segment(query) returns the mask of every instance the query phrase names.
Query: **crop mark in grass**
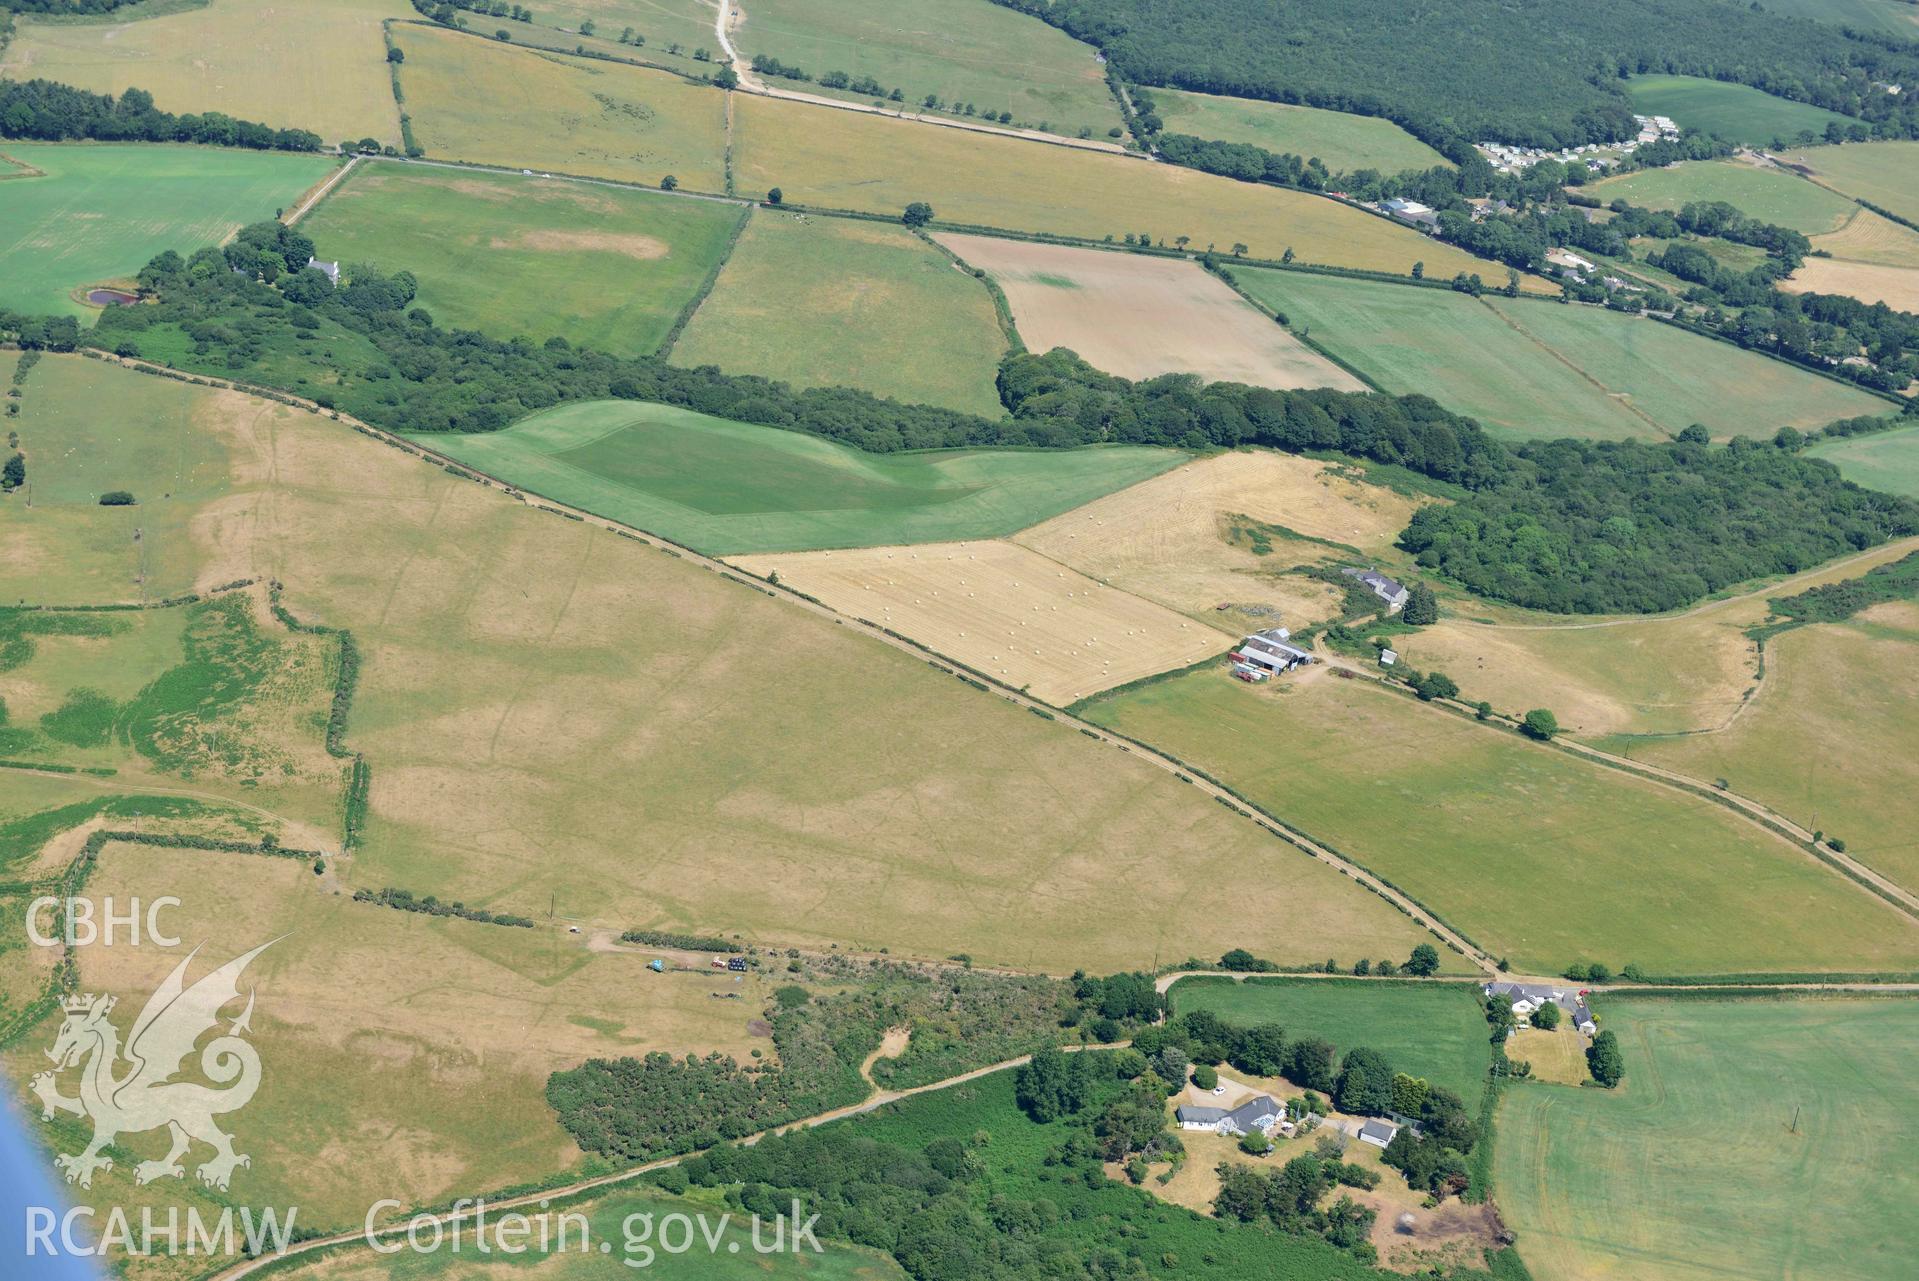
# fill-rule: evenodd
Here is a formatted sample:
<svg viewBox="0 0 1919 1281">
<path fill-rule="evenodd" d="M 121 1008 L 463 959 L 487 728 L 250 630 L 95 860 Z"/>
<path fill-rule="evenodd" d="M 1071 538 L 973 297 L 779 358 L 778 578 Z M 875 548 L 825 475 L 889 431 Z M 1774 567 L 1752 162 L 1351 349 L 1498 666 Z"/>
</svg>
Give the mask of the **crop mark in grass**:
<svg viewBox="0 0 1919 1281">
<path fill-rule="evenodd" d="M 1622 408 L 1648 425 L 1659 438 L 1671 439 L 1671 434 L 1653 418 L 1634 404 L 1630 395 L 1607 386 L 1563 353 L 1528 330 L 1513 317 L 1481 299 L 1482 304 L 1515 332 L 1525 338 L 1548 357 L 1560 363 Z"/>
</svg>

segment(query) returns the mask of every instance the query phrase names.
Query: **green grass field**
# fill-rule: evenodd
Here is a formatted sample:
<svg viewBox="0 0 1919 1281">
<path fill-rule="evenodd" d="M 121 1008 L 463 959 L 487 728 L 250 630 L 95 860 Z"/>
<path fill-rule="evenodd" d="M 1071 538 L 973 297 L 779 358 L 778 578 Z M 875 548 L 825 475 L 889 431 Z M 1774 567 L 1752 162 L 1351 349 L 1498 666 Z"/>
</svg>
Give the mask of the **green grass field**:
<svg viewBox="0 0 1919 1281">
<path fill-rule="evenodd" d="M 1554 973 L 1577 959 L 1639 964 L 1652 975 L 1779 970 L 1910 970 L 1919 958 L 1919 926 L 1782 841 L 1734 819 L 1719 806 L 1629 778 L 1367 685 L 1330 679 L 1268 691 L 1244 687 L 1217 670 L 1203 670 L 1097 701 L 1085 713 L 1090 719 L 1171 751 L 1403 888 L 1490 951 L 1523 971 Z M 1458 675 L 1473 698 L 1470 672 Z"/>
<path fill-rule="evenodd" d="M 1879 606 L 1847 623 L 1796 628 L 1768 642 L 1765 677 L 1755 701 L 1731 727 L 1714 733 L 1614 740 L 1614 750 L 1701 778 L 1726 778 L 1734 789 L 1761 800 L 1805 826 L 1845 840 L 1849 854 L 1910 888 L 1919 888 L 1919 726 L 1905 680 L 1919 658 L 1919 608 L 1907 603 Z"/>
<path fill-rule="evenodd" d="M 326 258 L 412 271 L 419 281 L 418 304 L 431 310 L 439 324 L 475 328 L 494 336 L 563 337 L 577 344 L 624 355 L 650 355 L 657 349 L 720 260 L 744 212 L 733 206 L 608 187 L 503 175 L 373 164 L 360 170 L 327 197 L 302 226 Z"/>
<path fill-rule="evenodd" d="M 1285 1028 L 1288 1039 L 1315 1037 L 1331 1042 L 1341 1053 L 1361 1045 L 1381 1051 L 1396 1068 L 1454 1092 L 1474 1105 L 1486 1080 L 1491 1057 L 1488 1030 L 1477 985 L 1256 977 L 1240 982 L 1222 978 L 1185 978 L 1169 991 L 1175 1014 L 1197 1009 L 1208 1010 L 1241 1027 L 1275 1022 Z"/>
<path fill-rule="evenodd" d="M 1155 87 L 1149 92 L 1167 131 L 1228 142 L 1256 145 L 1275 152 L 1296 154 L 1304 158 L 1319 157 L 1334 173 L 1370 168 L 1391 175 L 1405 170 L 1452 166 L 1446 158 L 1389 120 L 1322 109 Z"/>
<path fill-rule="evenodd" d="M 1697 129 L 1746 146 L 1771 147 L 1778 141 L 1790 145 L 1804 133 L 1821 136 L 1830 121 L 1847 127 L 1858 122 L 1851 118 L 1816 106 L 1777 97 L 1747 86 L 1693 77 L 1669 75 L 1638 75 L 1623 83 L 1635 112 L 1646 115 L 1666 115 L 1684 129 Z"/>
<path fill-rule="evenodd" d="M 711 363 L 731 372 L 758 374 L 800 386 L 847 385 L 906 401 L 935 404 L 996 418 L 1002 413 L 994 382 L 1006 342 L 985 286 L 957 269 L 947 255 L 899 227 L 760 210 L 754 216 L 710 294 L 672 350 L 672 361 L 687 368 Z"/>
<path fill-rule="evenodd" d="M 1334 200 L 1131 158 L 748 95 L 735 95 L 733 153 L 737 188 L 755 194 L 779 185 L 789 202 L 897 216 L 911 201 L 929 201 L 940 220 L 976 226 L 1119 241 L 1128 232 L 1168 243 L 1187 235 L 1195 251 L 1214 243 L 1223 255 L 1240 242 L 1255 256 L 1278 258 L 1290 247 L 1304 261 L 1406 274 L 1420 260 L 1434 277 L 1466 270 L 1503 284 L 1506 269 Z"/>
<path fill-rule="evenodd" d="M 0 58 L 0 74 L 11 79 L 46 78 L 95 92 L 118 94 L 133 86 L 150 92 L 159 108 L 177 113 L 217 111 L 277 127 L 313 129 L 328 143 L 370 136 L 385 144 L 400 143 L 398 112 L 390 87 L 381 24 L 384 19 L 419 16 L 407 0 L 343 0 L 290 4 L 274 0 L 215 0 L 151 17 L 137 9 L 108 21 L 44 21 L 23 14 L 15 38 Z"/>
<path fill-rule="evenodd" d="M 538 52 L 427 27 L 400 28 L 395 38 L 407 57 L 400 75 L 416 138 L 430 157 L 654 185 L 670 174 L 689 191 L 722 192 L 725 188 L 724 157 L 726 146 L 725 93 L 666 72 Z"/>
<path fill-rule="evenodd" d="M 1919 1045 L 1919 1004 L 1911 1000 L 1664 1000 L 1607 998 L 1597 1012 L 1623 1042 L 1627 1076 L 1617 1092 L 1522 1083 L 1503 1091 L 1498 1111 L 1495 1182 L 1500 1210 L 1518 1234 L 1520 1255 L 1537 1281 L 1575 1281 L 1614 1276 L 1656 1281 L 1775 1281 L 1811 1275 L 1855 1281 L 1895 1281 L 1912 1276 L 1911 1204 L 1900 1156 L 1919 1136 L 1919 1078 L 1909 1068 Z"/>
<path fill-rule="evenodd" d="M 1858 211 L 1855 204 L 1788 171 L 1731 161 L 1702 161 L 1636 172 L 1588 186 L 1585 190 L 1605 203 L 1620 197 L 1639 207 L 1675 211 L 1691 201 L 1726 201 L 1750 216 L 1813 236 L 1838 230 Z"/>
<path fill-rule="evenodd" d="M 736 423 L 670 407 L 633 402 L 608 401 L 561 406 L 535 415 L 499 433 L 423 437 L 423 443 L 519 486 L 716 554 L 938 541 L 1003 535 L 1167 470 L 1185 457 L 1174 450 L 1121 447 L 1066 451 L 947 451 L 893 455 L 871 455 L 800 433 Z"/>
<path fill-rule="evenodd" d="M 1807 148 L 1785 158 L 1790 162 L 1808 167 L 1818 180 L 1855 199 L 1867 200 L 1912 221 L 1919 221 L 1919 141 L 1896 141 Z"/>
<path fill-rule="evenodd" d="M 1508 438 L 1659 438 L 1701 421 L 1717 435 L 1767 434 L 1783 424 L 1809 429 L 1849 414 L 1892 412 L 1892 406 L 1864 392 L 1659 323 L 1597 308 L 1492 299 L 1480 303 L 1454 292 L 1249 268 L 1233 271 L 1240 286 L 1378 385 L 1395 393 L 1423 392 Z"/>
<path fill-rule="evenodd" d="M 1919 425 L 1883 432 L 1823 442 L 1808 451 L 1810 456 L 1823 459 L 1837 466 L 1846 478 L 1866 487 L 1919 498 Z"/>
<path fill-rule="evenodd" d="M 123 144 L 44 144 L 8 141 L 0 144 L 0 152 L 40 173 L 0 178 L 0 305 L 29 312 L 89 315 L 96 311 L 71 297 L 75 289 L 132 277 L 153 255 L 167 248 L 185 252 L 221 241 L 244 223 L 270 218 L 324 178 L 335 162 L 325 157 L 200 147 Z"/>
<path fill-rule="evenodd" d="M 1877 32 L 1909 40 L 1919 39 L 1919 6 L 1904 0 L 1772 0 L 1764 6 L 1768 12 L 1804 18 L 1848 27 L 1865 32 Z"/>
<path fill-rule="evenodd" d="M 1093 48 L 1033 18 L 983 0 L 895 0 L 880 7 L 857 0 L 754 0 L 732 39 L 745 58 L 762 53 L 806 70 L 816 81 L 824 72 L 841 71 L 856 79 L 869 75 L 887 89 L 901 88 L 906 107 L 916 107 L 931 93 L 948 104 L 972 103 L 980 113 L 1010 112 L 1016 125 L 1070 135 L 1085 131 L 1103 140 L 1122 120 Z M 818 85 L 776 81 L 809 92 L 820 92 Z"/>
</svg>

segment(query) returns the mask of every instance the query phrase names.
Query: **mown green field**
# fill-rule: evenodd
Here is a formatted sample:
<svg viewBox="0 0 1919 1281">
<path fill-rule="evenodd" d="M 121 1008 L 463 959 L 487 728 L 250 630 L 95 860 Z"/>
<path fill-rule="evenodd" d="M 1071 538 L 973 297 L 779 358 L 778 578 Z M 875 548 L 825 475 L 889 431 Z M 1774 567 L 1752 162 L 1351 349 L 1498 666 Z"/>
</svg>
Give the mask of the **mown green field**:
<svg viewBox="0 0 1919 1281">
<path fill-rule="evenodd" d="M 327 143 L 371 137 L 384 144 L 400 143 L 399 112 L 391 92 L 381 26 L 384 20 L 419 16 L 407 0 L 341 0 L 288 4 L 278 0 L 207 0 L 203 3 L 138 6 L 109 15 L 48 19 L 22 13 L 12 45 L 0 51 L 0 74 L 10 79 L 45 78 L 98 93 L 120 94 L 135 86 L 152 94 L 157 108 L 177 113 L 219 112 L 277 127 L 317 131 Z"/>
<path fill-rule="evenodd" d="M 1637 75 L 1623 83 L 1636 113 L 1669 116 L 1683 129 L 1697 129 L 1747 146 L 1772 147 L 1779 143 L 1789 145 L 1806 132 L 1822 137 L 1828 123 L 1835 122 L 1844 127 L 1859 123 L 1849 117 L 1815 106 L 1778 97 L 1742 85 L 1686 76 L 1666 75 Z"/>
<path fill-rule="evenodd" d="M 1458 293 L 1245 267 L 1232 272 L 1240 287 L 1382 388 L 1395 393 L 1423 392 L 1509 438 L 1659 438 L 1701 421 L 1717 435 L 1767 434 L 1784 424 L 1810 429 L 1849 414 L 1892 413 L 1891 405 L 1864 392 L 1657 322 L 1592 307 L 1562 306 L 1495 298 L 1479 302 Z"/>
<path fill-rule="evenodd" d="M 1344 1052 L 1360 1045 L 1381 1051 L 1396 1068 L 1453 1091 L 1474 1104 L 1487 1077 L 1491 1054 L 1488 1029 L 1476 984 L 1252 977 L 1240 983 L 1226 978 L 1197 977 L 1180 980 L 1168 992 L 1175 1014 L 1203 1008 L 1240 1027 L 1276 1023 L 1284 1027 L 1289 1040 L 1317 1036 Z"/>
<path fill-rule="evenodd" d="M 1203 670 L 1093 702 L 1086 717 L 1170 751 L 1396 884 L 1521 972 L 1555 973 L 1575 960 L 1636 963 L 1653 975 L 1733 971 L 1910 970 L 1919 958 L 1919 926 L 1787 844 L 1706 801 L 1647 784 L 1372 686 L 1333 679 L 1253 690 L 1214 670 Z M 1470 672 L 1461 672 L 1466 698 L 1474 697 Z"/>
<path fill-rule="evenodd" d="M 1808 450 L 1809 455 L 1835 464 L 1846 478 L 1869 488 L 1919 497 L 1919 425 L 1824 442 Z"/>
<path fill-rule="evenodd" d="M 1641 171 L 1591 185 L 1585 190 L 1605 203 L 1620 197 L 1642 208 L 1676 211 L 1689 202 L 1724 200 L 1752 217 L 1813 236 L 1838 230 L 1858 211 L 1854 203 L 1786 170 L 1730 161 L 1703 161 Z"/>
<path fill-rule="evenodd" d="M 8 141 L 0 144 L 7 157 L 40 172 L 0 177 L 0 305 L 29 312 L 89 316 L 96 310 L 73 298 L 74 291 L 104 282 L 129 280 L 154 254 L 169 248 L 185 252 L 219 242 L 245 223 L 272 218 L 325 176 L 336 162 L 319 156 L 187 146 L 120 144 L 48 144 Z"/>
<path fill-rule="evenodd" d="M 1618 1091 L 1520 1083 L 1503 1091 L 1498 1111 L 1495 1180 L 1501 1213 L 1518 1233 L 1520 1254 L 1537 1281 L 1578 1281 L 1609 1275 L 1659 1281 L 1779 1281 L 1803 1275 L 1864 1281 L 1902 1281 L 1912 1275 L 1911 1200 L 1901 1164 L 1919 1134 L 1919 1078 L 1909 1068 L 1919 1045 L 1919 1003 L 1908 999 L 1699 1000 L 1613 997 L 1598 1012 L 1623 1043 L 1627 1075 Z"/>
<path fill-rule="evenodd" d="M 670 175 L 689 191 L 725 191 L 726 94 L 668 72 L 544 53 L 427 27 L 405 27 L 394 38 L 407 57 L 400 75 L 416 138 L 430 157 L 654 185 Z"/>
<path fill-rule="evenodd" d="M 326 258 L 410 271 L 419 279 L 418 301 L 443 325 L 475 328 L 493 336 L 563 337 L 575 343 L 625 356 L 654 353 L 722 258 L 744 212 L 733 206 L 648 192 L 508 175 L 371 164 L 349 178 L 301 225 Z"/>
<path fill-rule="evenodd" d="M 1306 158 L 1319 157 L 1334 173 L 1369 168 L 1391 175 L 1405 170 L 1453 166 L 1445 157 L 1389 120 L 1323 109 L 1154 87 L 1149 93 L 1166 131 L 1234 143 L 1245 143 Z"/>
<path fill-rule="evenodd" d="M 1877 32 L 1909 40 L 1919 39 L 1919 6 L 1904 0 L 1772 0 L 1764 6 L 1768 12 L 1806 18 L 1867 32 Z"/>
<path fill-rule="evenodd" d="M 993 380 L 1007 344 L 985 286 L 955 267 L 949 256 L 899 227 L 762 210 L 756 212 L 719 278 L 672 351 L 673 363 L 689 367 L 712 364 L 731 372 L 758 374 L 800 386 L 850 385 L 908 402 L 935 404 L 996 418 L 1002 411 Z"/>
<path fill-rule="evenodd" d="M 980 114 L 1010 112 L 1015 125 L 1069 135 L 1083 132 L 1104 139 L 1122 121 L 1093 48 L 1038 20 L 984 0 L 895 0 L 880 6 L 857 0 L 754 0 L 732 39 L 745 58 L 764 53 L 818 77 L 838 70 L 855 79 L 870 75 L 886 89 L 901 88 L 906 108 L 917 108 L 930 93 L 946 104 L 971 103 Z M 819 86 L 778 80 L 777 84 L 815 93 Z"/>
<path fill-rule="evenodd" d="M 715 554 L 875 545 L 999 536 L 1167 470 L 1186 458 L 1176 450 L 1126 447 L 1060 451 L 945 451 L 891 455 L 872 455 L 803 434 L 731 422 L 671 407 L 637 402 L 611 401 L 565 405 L 536 414 L 499 433 L 425 436 L 421 442 L 521 487 Z"/>
<path fill-rule="evenodd" d="M 1876 204 L 1912 221 L 1919 221 L 1919 141 L 1895 141 L 1810 148 L 1792 153 L 1786 160 L 1809 168 L 1818 179 L 1849 196 Z"/>
</svg>

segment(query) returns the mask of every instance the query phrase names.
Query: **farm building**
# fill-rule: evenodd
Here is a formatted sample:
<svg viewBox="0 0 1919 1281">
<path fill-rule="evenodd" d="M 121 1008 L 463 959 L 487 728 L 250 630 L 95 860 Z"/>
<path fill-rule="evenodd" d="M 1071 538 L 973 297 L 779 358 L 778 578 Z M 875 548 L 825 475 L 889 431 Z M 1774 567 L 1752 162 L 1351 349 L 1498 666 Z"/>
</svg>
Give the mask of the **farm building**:
<svg viewBox="0 0 1919 1281">
<path fill-rule="evenodd" d="M 1391 1122 L 1376 1118 L 1366 1120 L 1360 1127 L 1357 1136 L 1360 1141 L 1372 1144 L 1383 1149 L 1389 1145 L 1398 1132 L 1399 1127 Z"/>
<path fill-rule="evenodd" d="M 1513 1012 L 1522 1023 L 1529 1021 L 1531 1015 L 1548 1002 L 1557 1005 L 1578 1030 L 1589 1035 L 1596 1031 L 1596 1023 L 1582 994 L 1576 990 L 1541 984 L 1502 982 L 1488 983 L 1483 990 L 1486 997 L 1500 996 L 1510 998 Z"/>
<path fill-rule="evenodd" d="M 1175 1118 L 1181 1129 L 1211 1130 L 1226 1136 L 1240 1136 L 1254 1130 L 1268 1134 L 1284 1117 L 1284 1109 L 1271 1096 L 1259 1095 L 1230 1110 L 1205 1105 L 1183 1105 L 1176 1109 Z"/>
<path fill-rule="evenodd" d="M 1288 643 L 1289 631 L 1284 628 L 1274 628 L 1246 637 L 1228 657 L 1235 663 L 1235 672 L 1244 667 L 1270 672 L 1283 673 L 1297 666 L 1307 665 L 1314 661 L 1311 653 Z"/>
<path fill-rule="evenodd" d="M 1374 570 L 1358 568 L 1348 568 L 1341 571 L 1345 575 L 1354 578 L 1372 590 L 1388 607 L 1389 611 L 1396 612 L 1402 608 L 1409 596 L 1409 590 L 1399 583 Z"/>
</svg>

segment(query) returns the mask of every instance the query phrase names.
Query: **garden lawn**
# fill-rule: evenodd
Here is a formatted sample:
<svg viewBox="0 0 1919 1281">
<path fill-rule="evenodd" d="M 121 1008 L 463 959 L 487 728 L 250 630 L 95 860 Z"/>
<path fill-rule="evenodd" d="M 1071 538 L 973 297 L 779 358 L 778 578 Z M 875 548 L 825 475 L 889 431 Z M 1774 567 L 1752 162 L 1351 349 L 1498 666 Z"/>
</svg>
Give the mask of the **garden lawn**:
<svg viewBox="0 0 1919 1281">
<path fill-rule="evenodd" d="M 1302 261 L 1405 274 L 1422 259 L 1431 275 L 1448 277 L 1462 270 L 1503 283 L 1506 269 L 1329 198 L 1247 183 L 1136 158 L 976 133 L 750 95 L 735 95 L 734 166 L 739 190 L 756 194 L 778 185 L 789 202 L 897 216 L 912 201 L 929 202 L 942 223 L 1120 241 L 1125 234 L 1144 235 L 1170 246 L 1185 235 L 1195 251 L 1214 244 L 1223 255 L 1242 243 L 1253 256 L 1279 258 L 1290 247 Z"/>
<path fill-rule="evenodd" d="M 1320 159 L 1335 173 L 1371 168 L 1387 174 L 1452 166 L 1445 157 L 1387 119 L 1322 109 L 1154 87 L 1149 92 L 1166 131 L 1221 141 L 1259 146 L 1273 152 Z"/>
<path fill-rule="evenodd" d="M 1659 1281 L 1768 1281 L 1806 1275 L 1862 1281 L 1903 1281 L 1913 1275 L 1910 1182 L 1898 1171 L 1919 1135 L 1919 1079 L 1910 1066 L 1919 1048 L 1919 1003 L 1909 999 L 1664 999 L 1621 996 L 1595 1003 L 1601 1025 L 1619 1034 L 1625 1059 L 1624 1084 L 1613 1091 L 1517 1082 L 1502 1092 L 1497 1115 L 1495 1183 L 1500 1211 L 1518 1235 L 1520 1255 L 1537 1281 L 1580 1281 L 1604 1275 Z"/>
<path fill-rule="evenodd" d="M 724 192 L 725 92 L 663 71 L 532 51 L 429 27 L 406 27 L 394 37 L 407 56 L 400 75 L 416 138 L 430 157 L 655 185 L 669 175 L 689 191 Z"/>
<path fill-rule="evenodd" d="M 1807 454 L 1835 464 L 1846 478 L 1868 488 L 1919 498 L 1919 425 L 1823 442 L 1812 447 Z"/>
<path fill-rule="evenodd" d="M 1669 116 L 1683 129 L 1697 129 L 1746 146 L 1771 147 L 1777 142 L 1791 143 L 1806 132 L 1821 136 L 1829 123 L 1836 122 L 1844 128 L 1859 123 L 1853 118 L 1805 103 L 1774 96 L 1747 86 L 1708 79 L 1674 75 L 1639 75 L 1622 82 L 1636 114 Z"/>
<path fill-rule="evenodd" d="M 91 316 L 99 310 L 74 298 L 75 291 L 112 281 L 129 281 L 153 255 L 170 248 L 185 253 L 220 242 L 245 223 L 270 219 L 325 177 L 337 162 L 321 156 L 161 144 L 50 144 L 4 141 L 0 151 L 38 173 L 0 177 L 0 306 L 28 312 Z"/>
<path fill-rule="evenodd" d="M 879 6 L 864 0 L 753 0 L 732 38 L 744 57 L 764 54 L 807 71 L 815 84 L 768 77 L 772 85 L 831 94 L 816 83 L 822 74 L 840 70 L 856 80 L 870 75 L 885 89 L 901 88 L 905 107 L 918 108 L 929 94 L 955 109 L 968 102 L 981 114 L 1011 112 L 1013 125 L 1068 135 L 1084 132 L 1103 140 L 1123 123 L 1095 49 L 1038 20 L 986 0 L 894 0 Z"/>
<path fill-rule="evenodd" d="M 1859 211 L 1853 202 L 1784 169 L 1728 160 L 1690 162 L 1663 168 L 1644 170 L 1594 184 L 1584 190 L 1604 203 L 1620 198 L 1640 207 L 1676 212 L 1687 203 L 1718 201 L 1730 203 L 1749 216 L 1814 236 L 1839 230 Z"/>
<path fill-rule="evenodd" d="M 277 127 L 314 130 L 327 144 L 370 137 L 383 144 L 400 143 L 399 112 L 390 87 L 382 20 L 419 16 L 406 0 L 213 0 L 152 18 L 130 13 L 131 21 L 46 21 L 22 14 L 13 42 L 0 58 L 0 76 L 19 80 L 43 78 L 114 96 L 134 87 L 151 93 L 157 108 L 176 113 L 220 113 Z"/>
<path fill-rule="evenodd" d="M 848 385 L 908 402 L 935 404 L 996 419 L 1003 412 L 994 386 L 998 362 L 1007 345 L 986 286 L 958 269 L 945 253 L 901 228 L 861 221 L 819 218 L 763 208 L 755 213 L 712 290 L 673 349 L 672 362 L 684 367 L 714 364 L 729 372 L 759 374 L 801 387 Z"/>
<path fill-rule="evenodd" d="M 1355 680 L 1288 681 L 1255 690 L 1209 668 L 1093 701 L 1083 712 L 1090 719 L 1169 751 L 1394 883 L 1521 972 L 1555 973 L 1574 961 L 1635 962 L 1651 975 L 1736 971 L 1910 971 L 1919 959 L 1919 925 L 1786 843 L 1705 800 L 1653 785 Z"/>
<path fill-rule="evenodd" d="M 1179 980 L 1168 993 L 1175 1014 L 1204 1009 L 1241 1028 L 1272 1023 L 1285 1027 L 1287 1039 L 1320 1038 L 1334 1045 L 1342 1053 L 1362 1045 L 1379 1051 L 1398 1069 L 1450 1090 L 1475 1107 L 1491 1061 L 1490 1035 L 1476 984 L 1410 981 L 1310 979 L 1251 977 L 1240 983 L 1227 978 L 1198 977 Z"/>
<path fill-rule="evenodd" d="M 1179 451 L 1131 446 L 1059 451 L 969 450 L 874 455 L 799 433 L 717 419 L 682 409 L 638 402 L 606 401 L 558 406 L 493 434 L 422 436 L 422 443 L 520 487 L 715 554 L 880 545 L 1000 536 L 1157 474 L 1185 459 Z"/>
<path fill-rule="evenodd" d="M 352 175 L 301 225 L 325 258 L 413 272 L 419 282 L 417 304 L 430 310 L 440 324 L 477 329 L 492 336 L 564 337 L 574 343 L 624 356 L 653 355 L 716 269 L 745 213 L 731 205 L 575 182 L 375 164 Z"/>
</svg>

